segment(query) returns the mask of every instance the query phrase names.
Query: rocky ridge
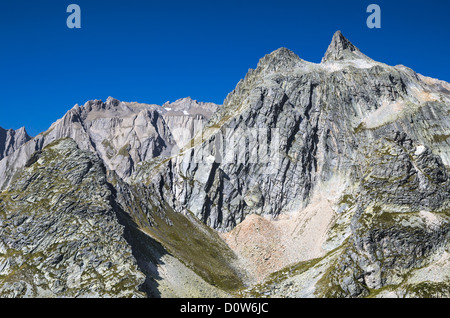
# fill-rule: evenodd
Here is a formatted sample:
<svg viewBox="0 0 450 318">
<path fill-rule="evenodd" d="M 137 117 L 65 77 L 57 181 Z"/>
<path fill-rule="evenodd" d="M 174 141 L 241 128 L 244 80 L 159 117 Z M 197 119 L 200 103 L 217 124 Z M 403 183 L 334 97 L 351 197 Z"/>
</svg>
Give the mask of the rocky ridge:
<svg viewBox="0 0 450 318">
<path fill-rule="evenodd" d="M 92 153 L 79 151 L 75 142 L 71 139 L 61 139 L 48 145 L 41 153 L 35 155 L 14 182 L 14 186 L 0 196 L 0 236 L 1 256 L 0 275 L 1 279 L 0 294 L 7 297 L 56 297 L 137 297 L 144 295 L 137 290 L 146 278 L 138 269 L 131 250 L 122 235 L 123 229 L 116 219 L 110 203 L 110 192 L 107 185 L 103 164 Z"/>
<path fill-rule="evenodd" d="M 174 105 L 182 105 L 183 109 L 181 113 L 170 112 L 166 108 L 156 105 L 122 102 L 110 97 L 105 103 L 100 100 L 89 101 L 82 106 L 76 105 L 46 131 L 26 142 L 24 147 L 19 147 L 6 158 L 0 161 L 0 188 L 6 188 L 15 172 L 23 167 L 32 154 L 54 141 L 61 138 L 71 138 L 75 140 L 81 149 L 97 153 L 109 170 L 114 170 L 124 179 L 129 178 L 139 162 L 169 155 L 182 147 L 184 136 L 180 137 L 175 128 L 190 131 L 196 117 L 200 121 L 206 118 L 217 105 L 210 103 L 199 103 L 189 98 L 178 100 Z"/>
<path fill-rule="evenodd" d="M 233 254 L 223 242 L 203 225 L 180 214 L 171 213 L 147 188 L 133 188 L 122 181 L 115 172 L 107 172 L 102 161 L 93 153 L 79 149 L 75 142 L 67 137 L 53 142 L 34 154 L 13 180 L 13 185 L 0 194 L 0 296 L 5 297 L 206 297 L 228 297 L 228 292 L 242 284 L 236 269 L 228 264 L 233 264 Z M 194 260 L 191 255 L 203 255 Z M 188 228 L 190 236 L 184 233 Z"/>
<path fill-rule="evenodd" d="M 24 127 L 17 130 L 10 129 L 6 130 L 0 127 L 0 160 L 5 157 L 10 155 L 31 139 L 31 137 L 27 133 Z"/>
</svg>

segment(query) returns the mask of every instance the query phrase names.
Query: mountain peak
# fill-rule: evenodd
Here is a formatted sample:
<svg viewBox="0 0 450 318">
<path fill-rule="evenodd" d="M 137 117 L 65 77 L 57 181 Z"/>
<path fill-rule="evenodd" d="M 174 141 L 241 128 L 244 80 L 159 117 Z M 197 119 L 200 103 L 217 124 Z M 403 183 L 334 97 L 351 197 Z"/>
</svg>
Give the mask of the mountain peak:
<svg viewBox="0 0 450 318">
<path fill-rule="evenodd" d="M 360 50 L 355 46 L 343 35 L 341 31 L 337 31 L 333 36 L 332 40 L 322 60 L 322 63 L 332 60 L 341 60 L 350 58 L 354 58 L 354 55 L 360 53 Z"/>
<path fill-rule="evenodd" d="M 284 47 L 281 47 L 269 54 L 272 56 L 292 56 L 296 57 L 296 54 L 292 51 Z"/>
<path fill-rule="evenodd" d="M 25 140 L 27 141 L 31 139 L 31 138 L 28 133 L 25 127 L 22 127 L 16 130 L 15 129 L 16 138 L 20 138 Z"/>
<path fill-rule="evenodd" d="M 118 106 L 120 103 L 120 101 L 110 96 L 107 99 L 106 104 L 113 106 Z"/>
<path fill-rule="evenodd" d="M 300 57 L 292 51 L 284 47 L 281 47 L 260 59 L 259 63 L 257 68 L 272 69 L 278 69 L 281 67 L 290 68 L 294 67 L 297 63 L 301 61 Z"/>
</svg>

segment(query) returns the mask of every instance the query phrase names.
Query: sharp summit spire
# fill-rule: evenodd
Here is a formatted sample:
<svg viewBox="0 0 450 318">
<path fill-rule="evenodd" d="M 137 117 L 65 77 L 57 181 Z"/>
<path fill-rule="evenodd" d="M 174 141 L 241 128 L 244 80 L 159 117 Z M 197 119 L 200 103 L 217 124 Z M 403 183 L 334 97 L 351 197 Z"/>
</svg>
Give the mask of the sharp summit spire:
<svg viewBox="0 0 450 318">
<path fill-rule="evenodd" d="M 328 48 L 322 60 L 322 63 L 332 60 L 336 61 L 355 57 L 355 53 L 358 55 L 363 56 L 359 49 L 352 44 L 342 33 L 341 31 L 337 31 L 333 36 L 331 43 Z"/>
</svg>

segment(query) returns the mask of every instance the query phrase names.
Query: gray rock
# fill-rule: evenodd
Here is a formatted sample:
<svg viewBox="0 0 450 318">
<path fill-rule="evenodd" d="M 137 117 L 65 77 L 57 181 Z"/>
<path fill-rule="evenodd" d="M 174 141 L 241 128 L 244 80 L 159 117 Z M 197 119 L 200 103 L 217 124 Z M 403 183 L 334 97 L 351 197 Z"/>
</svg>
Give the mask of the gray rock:
<svg viewBox="0 0 450 318">
<path fill-rule="evenodd" d="M 139 270 L 131 248 L 123 236 L 124 228 L 118 221 L 110 202 L 111 193 L 106 182 L 105 169 L 100 160 L 90 153 L 79 150 L 76 143 L 70 139 L 60 139 L 44 148 L 40 155 L 46 164 L 35 163 L 26 168 L 16 176 L 9 191 L 0 195 L 0 218 L 5 225 L 0 231 L 0 236 L 3 240 L 0 258 L 0 264 L 9 264 L 0 267 L 0 295 L 4 297 L 46 297 L 50 294 L 59 297 L 89 296 L 92 292 L 101 297 L 121 297 L 144 296 L 139 287 L 144 283 L 145 277 Z M 100 268 L 104 263 L 113 264 L 106 273 L 99 275 Z M 32 193 L 40 193 L 40 198 L 31 202 L 25 198 Z M 25 293 L 27 285 L 40 287 Z M 17 195 L 15 201 L 10 200 L 11 193 Z M 74 268 L 78 274 L 74 276 Z M 5 255 L 11 255 L 8 259 Z"/>
<path fill-rule="evenodd" d="M 83 107 L 76 105 L 46 131 L 32 139 L 22 147 L 20 143 L 13 147 L 9 146 L 6 159 L 2 157 L 0 152 L 0 189 L 7 187 L 16 171 L 39 158 L 32 158 L 35 153 L 50 143 L 61 138 L 73 138 L 81 149 L 96 153 L 108 169 L 116 171 L 121 177 L 127 179 L 134 171 L 138 163 L 162 156 L 169 156 L 175 146 L 174 152 L 176 153 L 183 143 L 189 141 L 189 136 L 186 132 L 193 132 L 193 126 L 196 120 L 208 119 L 218 106 L 211 103 L 200 103 L 189 98 L 180 100 L 164 106 L 122 102 L 110 97 L 104 102 L 97 100 L 87 102 Z M 2 145 L 0 132 L 0 150 Z"/>
<path fill-rule="evenodd" d="M 317 64 L 306 62 L 290 51 L 282 48 L 262 58 L 255 70 L 250 70 L 204 127 L 201 135 L 192 142 L 189 148 L 161 164 L 141 164 L 130 180 L 136 183 L 164 182 L 171 190 L 165 199 L 178 211 L 188 210 L 212 227 L 221 231 L 231 230 L 248 215 L 254 213 L 273 216 L 300 210 L 308 204 L 311 193 L 336 176 L 343 176 L 350 183 L 358 177 L 360 166 L 365 159 L 360 150 L 362 146 L 370 144 L 394 130 L 401 130 L 422 145 L 427 145 L 440 153 L 445 164 L 449 164 L 448 152 L 449 144 L 442 138 L 450 129 L 446 114 L 450 96 L 436 90 L 434 80 L 426 79 L 411 71 L 373 61 L 365 56 L 338 32 L 334 37 L 323 63 Z M 247 203 L 241 198 L 250 197 L 254 184 L 259 186 L 263 200 L 256 206 Z M 156 166 L 160 171 L 151 170 Z"/>
<path fill-rule="evenodd" d="M 24 127 L 17 130 L 10 129 L 6 130 L 0 127 L 0 160 L 7 156 L 11 154 L 18 149 L 24 144 L 30 140 L 31 138 L 27 133 Z"/>
</svg>

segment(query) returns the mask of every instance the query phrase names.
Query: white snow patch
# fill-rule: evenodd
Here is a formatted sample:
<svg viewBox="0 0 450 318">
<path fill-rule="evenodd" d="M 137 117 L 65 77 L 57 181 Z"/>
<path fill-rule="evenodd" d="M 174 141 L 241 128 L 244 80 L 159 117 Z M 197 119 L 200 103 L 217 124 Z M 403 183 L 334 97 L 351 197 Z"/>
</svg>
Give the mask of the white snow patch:
<svg viewBox="0 0 450 318">
<path fill-rule="evenodd" d="M 416 147 L 415 155 L 418 156 L 423 153 L 426 149 L 425 146 L 421 145 L 420 145 Z"/>
<path fill-rule="evenodd" d="M 361 69 L 367 69 L 379 64 L 365 59 L 351 59 L 353 60 L 336 61 L 332 61 L 326 62 L 322 64 L 319 64 L 323 69 L 327 71 L 332 72 L 338 71 L 350 66 L 352 66 Z"/>
</svg>

